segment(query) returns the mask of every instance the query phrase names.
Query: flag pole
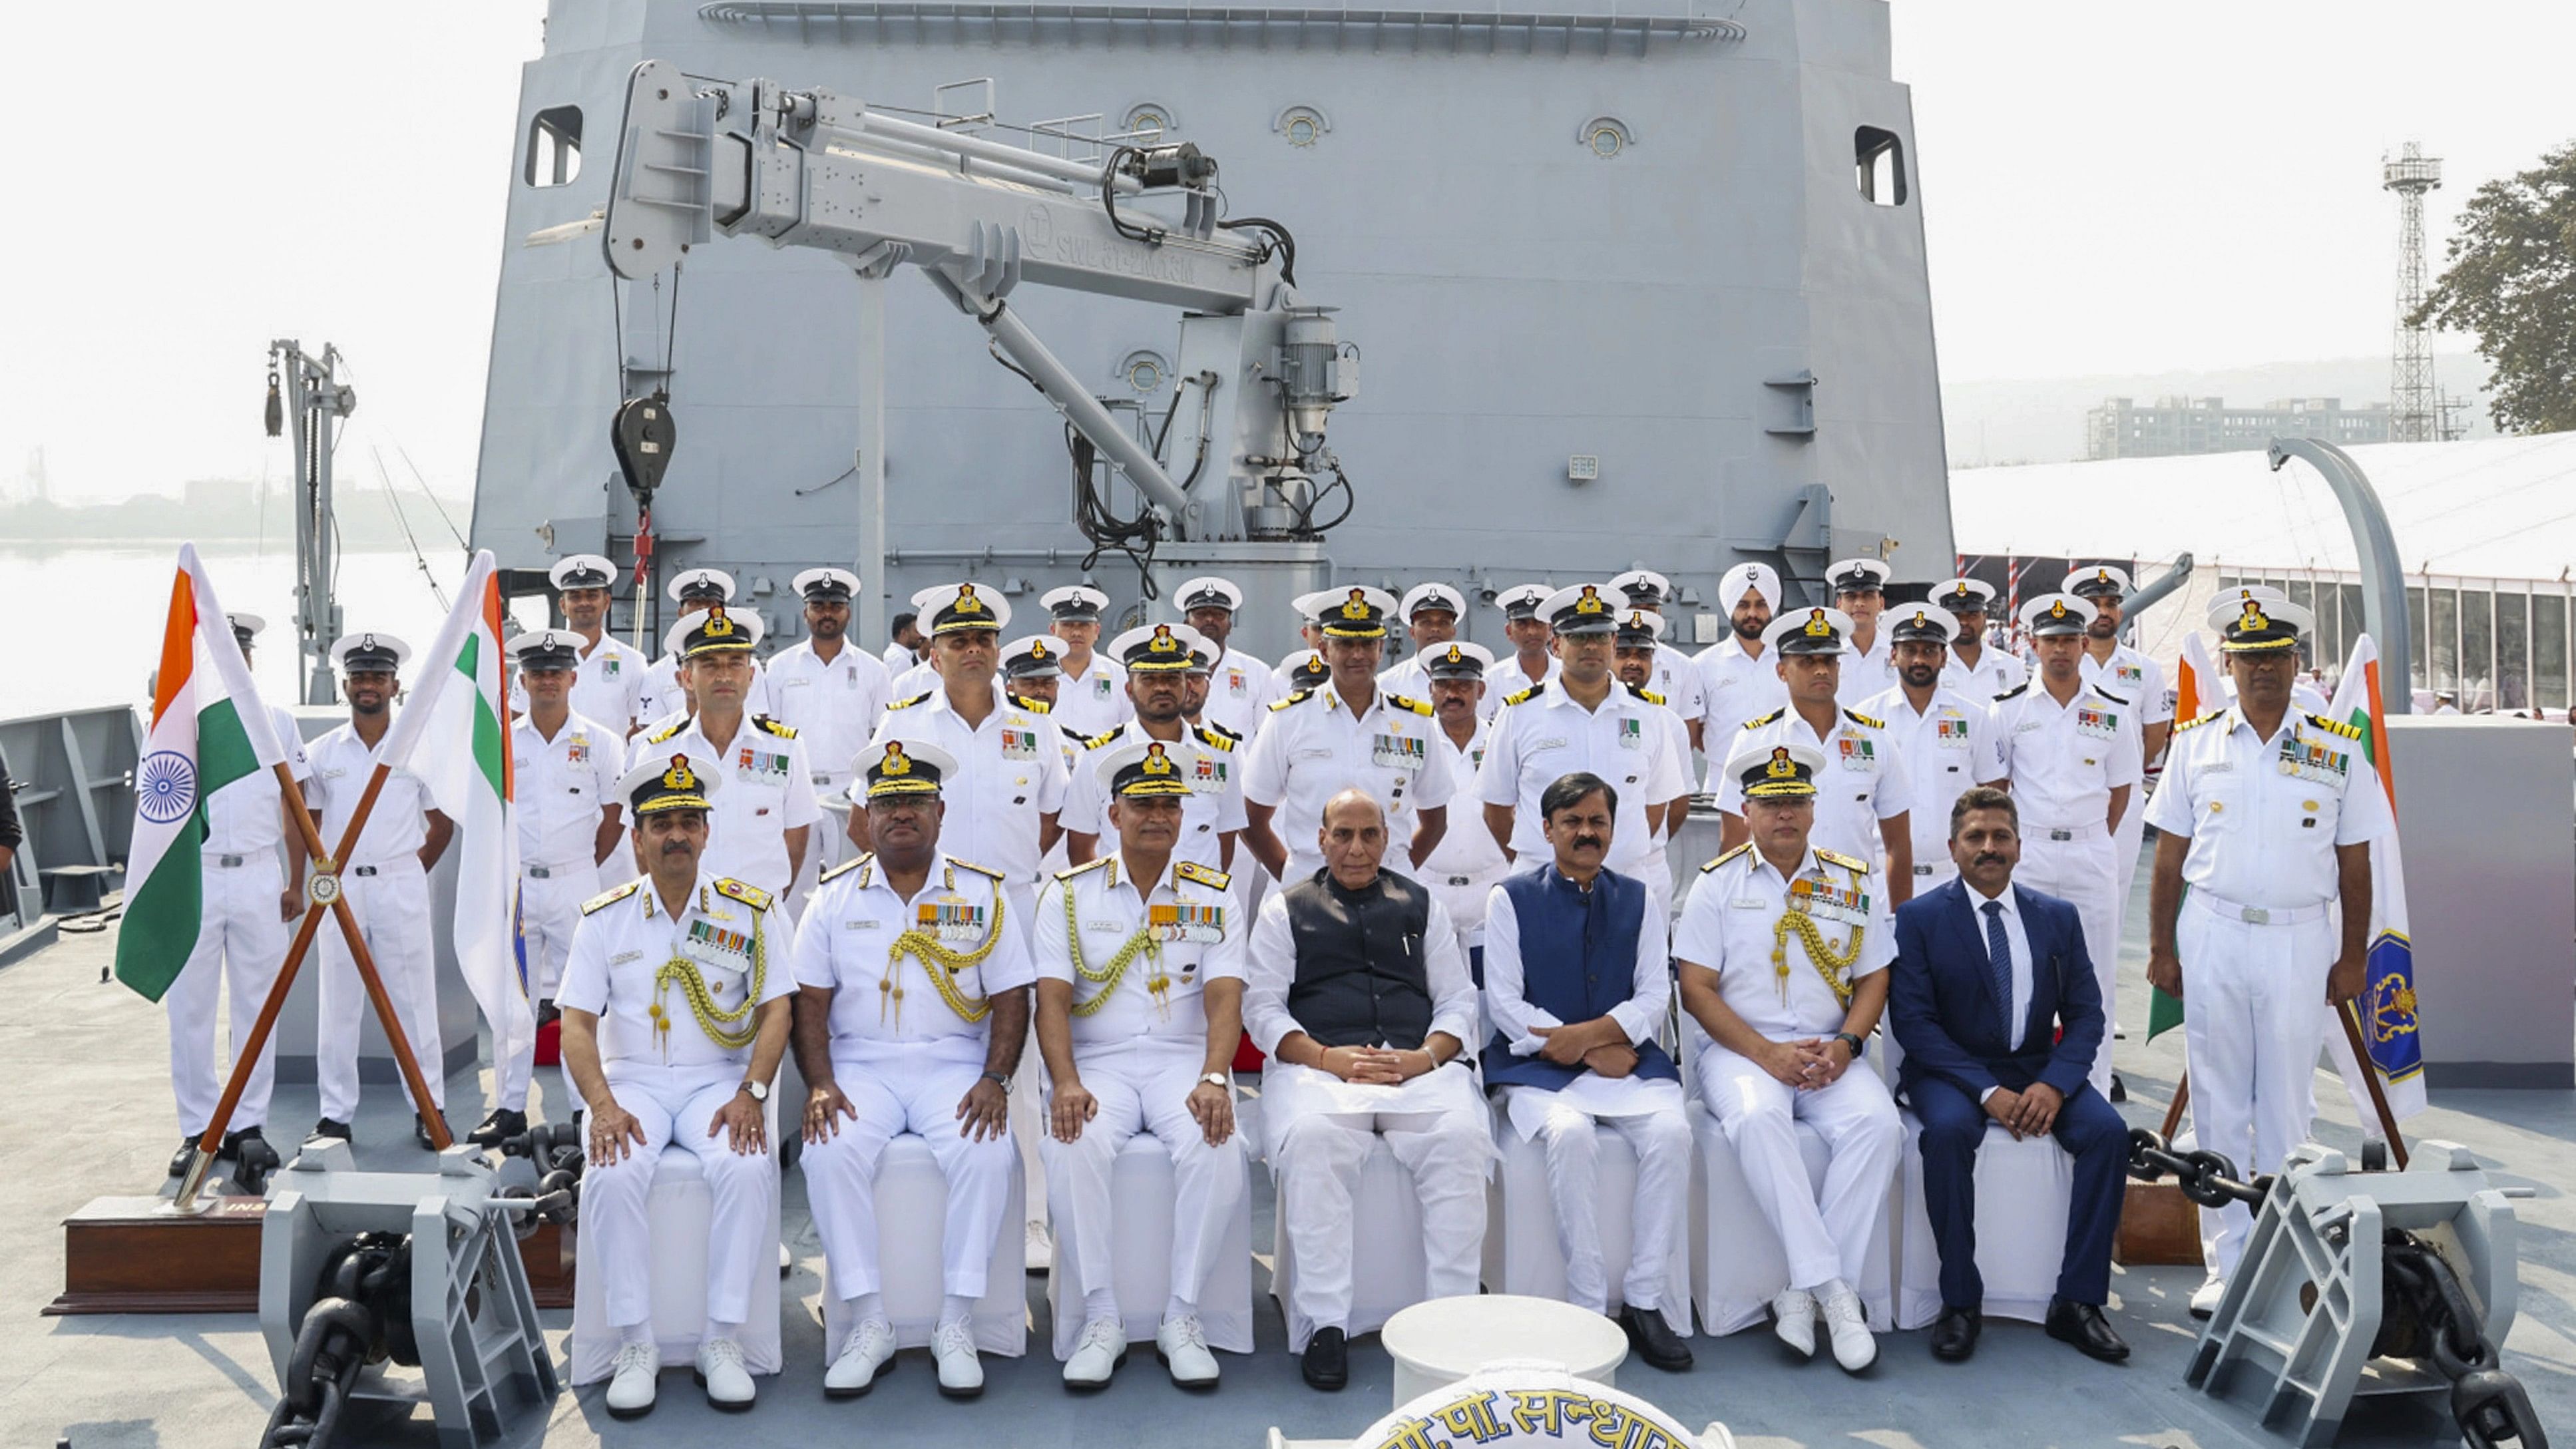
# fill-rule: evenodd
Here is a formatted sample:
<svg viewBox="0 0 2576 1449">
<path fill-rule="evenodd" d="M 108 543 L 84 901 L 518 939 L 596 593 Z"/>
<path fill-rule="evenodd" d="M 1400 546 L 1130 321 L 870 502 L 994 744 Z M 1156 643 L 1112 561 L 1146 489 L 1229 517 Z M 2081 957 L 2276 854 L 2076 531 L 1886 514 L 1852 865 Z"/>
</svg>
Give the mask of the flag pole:
<svg viewBox="0 0 2576 1449">
<path fill-rule="evenodd" d="M 434 1110 L 428 1086 L 353 915 L 338 889 L 338 861 L 346 858 L 368 820 L 390 772 L 390 765 L 377 763 L 343 833 L 339 855 L 327 854 L 319 828 L 286 764 L 274 765 L 283 797 L 314 861 L 306 914 L 248 1036 L 237 1046 L 229 1078 L 172 1206 L 180 1213 L 197 1212 L 196 1198 L 210 1170 L 253 1067 L 258 1062 L 326 911 L 336 919 L 406 1084 L 437 1151 L 453 1143 L 441 1113 Z M 327 904 L 316 896 L 313 885 L 325 876 L 332 881 Z"/>
<path fill-rule="evenodd" d="M 2359 1074 L 2365 1083 L 2369 1100 L 2375 1112 L 2397 1168 L 2403 1171 L 2408 1165 L 2409 1155 L 2386 1097 L 2375 1060 L 2365 1046 L 2353 1004 L 2348 1002 L 2337 1007 L 2335 1011 L 2359 1066 Z"/>
</svg>

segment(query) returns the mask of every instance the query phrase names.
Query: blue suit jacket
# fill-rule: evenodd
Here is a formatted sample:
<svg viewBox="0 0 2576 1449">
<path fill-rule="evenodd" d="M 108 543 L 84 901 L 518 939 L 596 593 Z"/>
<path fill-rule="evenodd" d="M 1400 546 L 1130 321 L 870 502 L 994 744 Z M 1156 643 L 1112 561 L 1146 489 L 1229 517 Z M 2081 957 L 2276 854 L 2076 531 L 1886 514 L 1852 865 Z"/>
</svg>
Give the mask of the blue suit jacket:
<svg viewBox="0 0 2576 1449">
<path fill-rule="evenodd" d="M 1990 973 L 1984 924 L 1968 886 L 1957 878 L 1896 908 L 1897 955 L 1891 970 L 1889 1014 L 1893 1033 L 1905 1051 L 1900 1083 L 1908 1088 L 1926 1078 L 1944 1079 L 1976 1101 L 1992 1086 L 2018 1091 L 2043 1081 L 2070 1097 L 2083 1085 L 2108 1033 L 2105 1014 L 2076 909 L 2069 902 L 2018 885 L 2015 892 L 2032 959 L 2033 991 L 2019 1050 L 2008 1050 Z"/>
</svg>

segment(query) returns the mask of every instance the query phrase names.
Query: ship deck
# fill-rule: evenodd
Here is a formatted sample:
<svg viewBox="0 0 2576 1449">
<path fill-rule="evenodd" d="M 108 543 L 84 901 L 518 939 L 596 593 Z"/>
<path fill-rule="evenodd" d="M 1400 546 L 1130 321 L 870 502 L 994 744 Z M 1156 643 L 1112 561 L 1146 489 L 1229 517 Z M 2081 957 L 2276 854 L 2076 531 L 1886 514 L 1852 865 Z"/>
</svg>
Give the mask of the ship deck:
<svg viewBox="0 0 2576 1449">
<path fill-rule="evenodd" d="M 0 1200 L 0 1260 L 12 1265 L 0 1310 L 0 1443 L 116 1449 L 256 1443 L 275 1395 L 269 1365 L 251 1314 L 41 1318 L 37 1312 L 61 1286 L 64 1217 L 95 1195 L 152 1191 L 174 1143 L 161 1012 L 102 976 L 112 957 L 113 930 L 63 941 L 0 972 L 0 990 L 17 1005 L 0 1022 L 0 1157 L 14 1185 Z M 1354 1436 L 1390 1406 L 1392 1366 L 1372 1335 L 1354 1343 L 1350 1388 L 1330 1396 L 1303 1387 L 1268 1290 L 1267 1253 L 1256 1267 L 1258 1352 L 1223 1358 L 1224 1386 L 1212 1395 L 1183 1394 L 1140 1352 L 1105 1393 L 1075 1400 L 1057 1384 L 1041 1277 L 1029 1277 L 1030 1356 L 987 1360 L 988 1391 L 971 1404 L 939 1399 L 926 1354 L 910 1350 L 868 1398 L 837 1404 L 823 1399 L 817 1245 L 797 1174 L 788 1175 L 785 1233 L 796 1264 L 786 1285 L 786 1365 L 747 1417 L 714 1414 L 682 1371 L 664 1374 L 660 1407 L 640 1422 L 611 1421 L 596 1386 L 560 1397 L 547 1424 L 520 1432 L 514 1444 L 723 1446 L 831 1435 L 910 1445 L 950 1438 L 1024 1446 L 1141 1444 L 1253 1449 L 1274 1424 L 1293 1439 Z M 2196 1268 L 2114 1269 L 2112 1319 L 2136 1350 L 2127 1366 L 2096 1365 L 2025 1324 L 1992 1321 L 1971 1364 L 1934 1362 L 1920 1333 L 1886 1334 L 1873 1370 L 1848 1378 L 1827 1360 L 1794 1363 L 1764 1329 L 1693 1341 L 1697 1368 L 1668 1376 L 1631 1361 L 1618 1381 L 1694 1426 L 1716 1419 L 1757 1449 L 2123 1444 L 2188 1449 L 2281 1442 L 2181 1383 L 2196 1328 L 2184 1311 Z M 2507 1345 L 2507 1366 L 2527 1384 L 2544 1426 L 2576 1429 L 2576 1096 L 2575 1092 L 2443 1091 L 2408 1133 L 2467 1144 L 2499 1183 L 2536 1191 L 2520 1203 L 2520 1315 Z M 2143 879 L 2124 958 L 2122 1066 L 2132 1122 L 2153 1127 L 2180 1066 L 2179 1033 L 2143 1044 Z M 357 1129 L 362 1167 L 425 1168 L 396 1093 L 371 1086 Z M 2457 1441 L 2446 1418 L 2405 1413 L 2355 1418 L 2341 1443 L 2414 1446 Z M 353 1425 L 346 1444 L 435 1445 L 426 1411 L 406 1423 Z M 2320 1081 L 2324 1139 L 2350 1147 L 2357 1136 L 2340 1086 Z M 450 1084 L 451 1113 L 462 1126 L 482 1115 L 482 1078 L 461 1073 Z M 280 1087 L 272 1117 L 292 1127 L 315 1115 L 312 1087 Z M 1254 1244 L 1270 1242 L 1271 1190 L 1256 1172 Z M 572 1315 L 546 1312 L 547 1339 L 560 1352 Z"/>
</svg>

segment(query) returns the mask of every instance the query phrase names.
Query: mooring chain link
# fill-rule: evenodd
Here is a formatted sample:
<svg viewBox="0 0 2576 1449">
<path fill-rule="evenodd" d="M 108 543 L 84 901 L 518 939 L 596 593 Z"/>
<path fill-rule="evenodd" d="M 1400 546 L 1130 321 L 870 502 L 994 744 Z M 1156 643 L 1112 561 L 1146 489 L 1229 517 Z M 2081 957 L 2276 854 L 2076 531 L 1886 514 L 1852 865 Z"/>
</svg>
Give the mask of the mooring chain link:
<svg viewBox="0 0 2576 1449">
<path fill-rule="evenodd" d="M 2524 1385 L 2501 1367 L 2501 1353 L 2486 1337 L 2483 1321 L 2448 1261 L 2413 1235 L 2400 1230 L 2388 1230 L 2382 1248 L 2389 1309 L 2411 1314 L 2420 1327 L 2421 1346 L 2435 1368 L 2452 1383 L 2451 1409 L 2466 1445 L 2473 1449 L 2498 1449 L 2506 1444 L 2526 1449 L 2546 1449 L 2546 1438 Z"/>
<path fill-rule="evenodd" d="M 2237 1179 L 2235 1165 L 2223 1154 L 2206 1149 L 2183 1153 L 2173 1152 L 2158 1133 L 2143 1128 L 2131 1130 L 2128 1175 L 2142 1182 L 2155 1182 L 2171 1174 L 2185 1197 L 2200 1207 L 2216 1209 L 2235 1201 L 2257 1209 L 2271 1190 L 2273 1178 L 2271 1174 L 2258 1175 L 2250 1184 Z"/>
</svg>

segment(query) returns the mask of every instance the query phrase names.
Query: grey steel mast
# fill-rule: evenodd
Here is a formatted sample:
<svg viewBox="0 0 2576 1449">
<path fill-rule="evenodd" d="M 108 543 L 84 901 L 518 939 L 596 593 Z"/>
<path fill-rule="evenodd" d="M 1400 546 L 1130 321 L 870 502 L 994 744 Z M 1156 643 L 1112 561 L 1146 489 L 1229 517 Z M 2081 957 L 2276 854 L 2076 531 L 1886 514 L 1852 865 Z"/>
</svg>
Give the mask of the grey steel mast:
<svg viewBox="0 0 2576 1449">
<path fill-rule="evenodd" d="M 341 361 L 335 345 L 327 344 L 318 359 L 305 353 L 296 339 L 278 339 L 271 343 L 266 416 L 267 436 L 278 437 L 291 419 L 295 457 L 297 647 L 304 671 L 303 703 L 319 705 L 337 703 L 336 681 L 327 652 L 342 631 L 342 615 L 333 594 L 337 538 L 333 518 L 333 458 L 338 432 L 332 420 L 348 418 L 355 406 L 354 389 L 338 377 Z"/>
</svg>

